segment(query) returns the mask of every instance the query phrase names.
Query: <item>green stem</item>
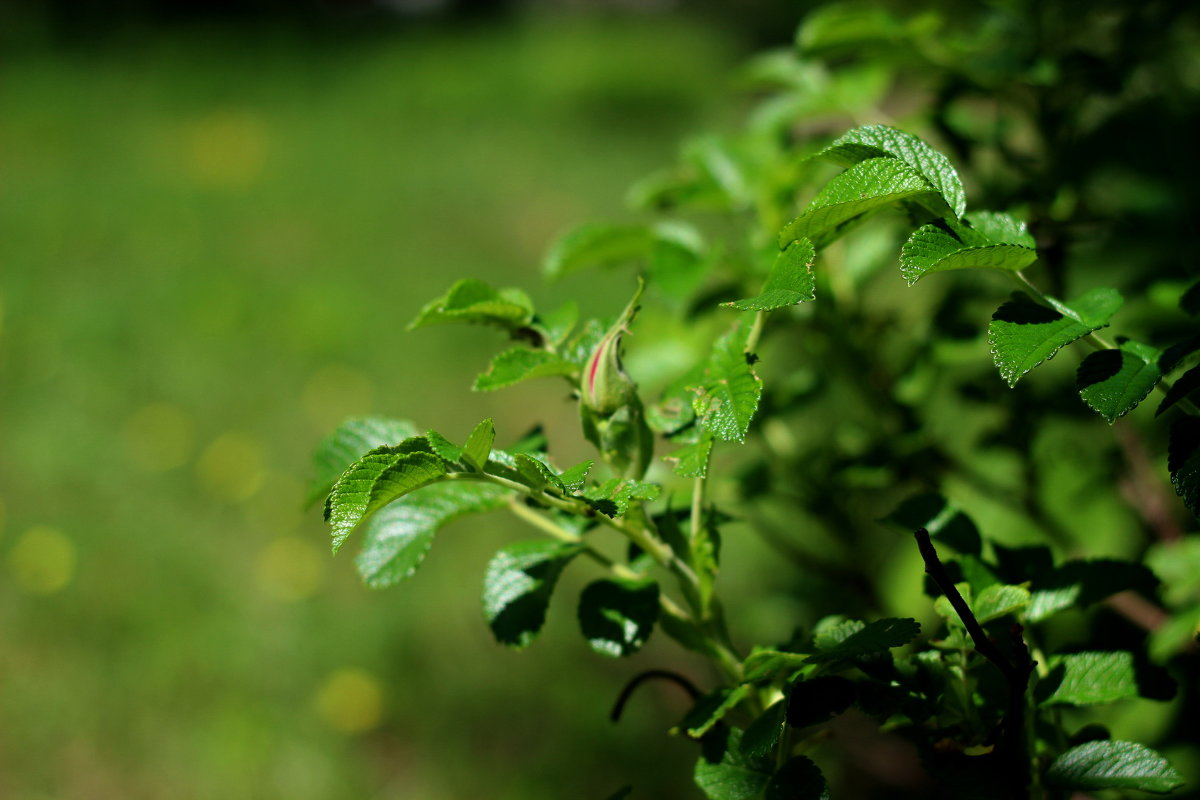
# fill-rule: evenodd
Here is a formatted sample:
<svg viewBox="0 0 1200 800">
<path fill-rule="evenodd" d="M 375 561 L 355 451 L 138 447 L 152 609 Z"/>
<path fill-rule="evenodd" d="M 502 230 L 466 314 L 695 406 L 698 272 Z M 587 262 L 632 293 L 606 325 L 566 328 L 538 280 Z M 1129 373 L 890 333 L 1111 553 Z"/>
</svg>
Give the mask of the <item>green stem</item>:
<svg viewBox="0 0 1200 800">
<path fill-rule="evenodd" d="M 752 353 L 756 349 L 764 329 L 767 312 L 760 310 L 756 312 L 754 320 L 745 345 L 745 352 Z"/>
</svg>

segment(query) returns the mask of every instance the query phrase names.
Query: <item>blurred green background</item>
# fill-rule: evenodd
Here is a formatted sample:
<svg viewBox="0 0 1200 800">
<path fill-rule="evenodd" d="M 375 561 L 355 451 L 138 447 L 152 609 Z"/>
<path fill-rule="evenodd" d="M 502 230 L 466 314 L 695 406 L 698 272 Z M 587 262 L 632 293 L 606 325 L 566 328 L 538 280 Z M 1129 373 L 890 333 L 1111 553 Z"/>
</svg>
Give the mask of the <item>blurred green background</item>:
<svg viewBox="0 0 1200 800">
<path fill-rule="evenodd" d="M 486 330 L 403 330 L 418 308 L 462 275 L 527 286 L 551 302 L 581 287 L 539 290 L 538 261 L 547 242 L 566 225 L 620 213 L 626 184 L 670 159 L 681 134 L 728 111 L 728 72 L 748 47 L 711 16 L 547 8 L 412 16 L 319 12 L 303 18 L 162 15 L 129 5 L 113 20 L 81 5 L 59 4 L 59 19 L 29 9 L 7 36 L 0 129 L 4 176 L 0 197 L 0 720 L 0 796 L 16 798 L 513 798 L 606 796 L 636 774 L 643 796 L 667 797 L 687 783 L 693 747 L 661 735 L 686 705 L 686 697 L 651 689 L 617 729 L 606 710 L 637 664 L 604 662 L 589 653 L 568 613 L 555 613 L 534 654 L 509 653 L 491 640 L 476 600 L 486 559 L 517 530 L 496 515 L 446 530 L 418 578 L 395 590 L 376 594 L 360 585 L 349 553 L 332 560 L 319 511 L 303 507 L 310 451 L 345 415 L 402 415 L 457 436 L 488 415 L 513 439 L 545 414 L 531 402 L 543 388 L 474 396 L 465 390 L 498 343 Z M 591 313 L 613 314 L 622 298 L 600 294 Z M 652 648 L 637 658 L 645 666 L 676 657 Z"/>
</svg>

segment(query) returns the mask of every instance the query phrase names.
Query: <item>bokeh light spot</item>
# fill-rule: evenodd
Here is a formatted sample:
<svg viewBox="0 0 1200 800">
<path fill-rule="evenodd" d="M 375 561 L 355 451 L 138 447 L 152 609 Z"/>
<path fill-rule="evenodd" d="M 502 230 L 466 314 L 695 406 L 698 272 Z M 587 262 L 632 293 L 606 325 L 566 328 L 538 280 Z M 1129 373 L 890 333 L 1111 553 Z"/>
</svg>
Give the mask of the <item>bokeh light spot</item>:
<svg viewBox="0 0 1200 800">
<path fill-rule="evenodd" d="M 257 572 L 259 585 L 272 598 L 286 602 L 295 602 L 311 596 L 321 584 L 325 573 L 326 555 L 307 540 L 289 536 L 277 538 L 266 545 L 260 553 Z"/>
<path fill-rule="evenodd" d="M 197 474 L 202 486 L 216 496 L 224 499 L 240 501 L 248 499 L 256 494 L 262 486 L 265 474 L 265 460 L 262 446 L 256 439 L 237 432 L 225 432 L 205 448 L 197 463 Z"/>
<path fill-rule="evenodd" d="M 315 700 L 318 713 L 331 727 L 345 733 L 358 733 L 372 729 L 379 724 L 382 714 L 382 688 L 377 678 L 361 669 L 348 667 L 337 670 L 330 675 L 318 690 Z"/>
<path fill-rule="evenodd" d="M 122 439 L 129 456 L 139 466 L 151 472 L 167 471 L 183 465 L 191 456 L 195 446 L 196 426 L 191 416 L 183 409 L 173 404 L 157 402 L 143 406 L 132 414 L 125 423 L 122 433 Z"/>
<path fill-rule="evenodd" d="M 222 188 L 245 188 L 253 184 L 261 175 L 267 156 L 269 137 L 266 125 L 259 117 L 246 111 L 232 110 L 220 110 L 211 113 L 193 122 L 187 131 L 186 163 L 191 177 L 198 185 Z"/>
<path fill-rule="evenodd" d="M 72 541 L 55 528 L 39 525 L 29 529 L 19 537 L 8 555 L 8 565 L 15 581 L 20 587 L 33 594 L 52 594 L 65 588 L 74 576 L 76 565 L 76 549 Z"/>
<path fill-rule="evenodd" d="M 311 421 L 320 429 L 334 427 L 347 417 L 369 413 L 374 393 L 374 387 L 370 379 L 355 369 L 340 365 L 332 365 L 320 369 L 309 378 L 303 391 L 302 403 Z"/>
</svg>

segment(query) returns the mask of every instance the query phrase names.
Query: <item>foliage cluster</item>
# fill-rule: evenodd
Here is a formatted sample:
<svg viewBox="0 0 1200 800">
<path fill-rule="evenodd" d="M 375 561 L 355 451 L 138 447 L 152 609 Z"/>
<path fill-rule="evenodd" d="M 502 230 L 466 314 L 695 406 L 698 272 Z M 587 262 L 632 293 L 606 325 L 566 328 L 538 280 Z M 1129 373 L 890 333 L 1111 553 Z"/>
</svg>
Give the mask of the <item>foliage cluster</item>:
<svg viewBox="0 0 1200 800">
<path fill-rule="evenodd" d="M 457 439 L 397 419 L 352 419 L 331 435 L 318 450 L 314 499 L 324 498 L 335 551 L 357 530 L 366 540 L 356 566 L 371 587 L 396 585 L 419 567 L 442 524 L 464 515 L 506 508 L 541 534 L 498 551 L 484 574 L 483 613 L 498 642 L 521 649 L 535 641 L 563 570 L 585 561 L 598 571 L 576 605 L 580 630 L 593 651 L 618 658 L 638 651 L 655 629 L 712 662 L 718 680 L 703 692 L 681 675 L 657 670 L 632 679 L 673 679 L 695 698 L 674 731 L 700 743 L 693 780 L 711 800 L 818 798 L 830 795 L 817 748 L 843 716 L 867 717 L 922 765 L 907 790 L 946 797 L 1059 797 L 1099 789 L 1172 792 L 1185 782 L 1174 766 L 1147 744 L 1117 739 L 1077 710 L 1140 698 L 1168 702 L 1178 690 L 1163 664 L 1194 659 L 1200 548 L 1159 496 L 1162 472 L 1191 513 L 1200 513 L 1200 412 L 1188 397 L 1200 386 L 1199 292 L 1178 275 L 1112 288 L 1103 256 L 1077 247 L 1075 238 L 1104 219 L 1087 192 L 1110 162 L 1085 157 L 1134 104 L 1150 102 L 1142 81 L 1169 67 L 1178 47 L 1066 27 L 1051 9 L 1001 10 L 967 33 L 930 14 L 905 20 L 849 3 L 827 7 L 804 20 L 793 48 L 755 59 L 745 75 L 763 91 L 740 135 L 699 137 L 685 145 L 678 165 L 637 183 L 629 197 L 648 222 L 584 224 L 554 242 L 543 265 L 551 279 L 631 264 L 641 270 L 631 301 L 609 321 L 582 315 L 578 303 L 543 310 L 523 291 L 465 278 L 427 305 L 409 327 L 464 323 L 497 328 L 512 341 L 473 383 L 482 392 L 542 377 L 568 383 L 595 458 L 560 465 L 539 430 L 500 447 L 492 419 Z M 718 580 L 723 530 L 742 520 L 796 559 L 816 618 L 786 641 L 744 648 L 729 628 Z M 938 627 L 921 629 L 922 606 L 888 617 L 878 570 L 902 548 L 919 553 Z M 680 319 L 671 356 L 622 361 L 626 337 L 638 332 L 642 305 L 664 308 Z M 1056 360 L 1033 390 L 1025 376 L 1074 343 L 1087 349 L 1066 387 Z M 1106 334 L 1134 290 L 1134 336 Z M 979 167 L 979 205 L 971 202 L 955 162 Z M 972 519 L 1002 506 L 1020 537 Z M 1085 71 L 1129 56 L 1125 79 Z M 1113 610 L 1151 630 L 1107 631 Z M 896 260 L 913 300 L 885 286 Z M 905 129 L 933 128 L 955 158 Z M 846 116 L 906 124 L 864 124 L 830 135 Z M 1144 454 L 1162 440 L 1168 441 L 1165 471 Z M 1028 49 L 1013 48 L 1019 23 L 1032 29 Z M 622 558 L 598 541 L 610 534 L 626 542 Z M 1152 4 L 1124 22 L 1143 24 L 1162 9 Z M 1158 390 L 1154 411 L 1122 421 Z M 952 282 L 938 295 L 923 288 L 937 279 Z"/>
</svg>

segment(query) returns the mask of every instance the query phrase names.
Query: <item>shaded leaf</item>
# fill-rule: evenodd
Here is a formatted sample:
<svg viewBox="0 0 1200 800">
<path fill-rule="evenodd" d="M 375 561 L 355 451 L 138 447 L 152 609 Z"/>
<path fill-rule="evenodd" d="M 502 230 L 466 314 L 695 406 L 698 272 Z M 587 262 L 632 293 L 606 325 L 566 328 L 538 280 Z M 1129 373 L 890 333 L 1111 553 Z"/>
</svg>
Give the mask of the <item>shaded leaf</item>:
<svg viewBox="0 0 1200 800">
<path fill-rule="evenodd" d="M 816 196 L 801 215 L 784 226 L 778 238 L 781 250 L 800 238 L 808 238 L 813 240 L 861 215 L 903 200 L 922 201 L 941 200 L 938 192 L 917 170 L 894 158 L 872 158 L 858 163 L 832 179 Z"/>
<path fill-rule="evenodd" d="M 1092 352 L 1081 362 L 1076 375 L 1076 384 L 1083 401 L 1111 424 L 1137 406 L 1150 392 L 1161 377 L 1157 363 L 1161 353 L 1158 349 L 1130 340 L 1120 343 L 1119 349 Z"/>
<path fill-rule="evenodd" d="M 501 487 L 472 482 L 453 481 L 430 485 L 386 506 L 370 518 L 364 530 L 364 545 L 355 562 L 358 572 L 366 584 L 373 588 L 382 588 L 396 584 L 410 577 L 424 560 L 438 529 L 458 517 L 501 507 L 509 492 Z"/>
<path fill-rule="evenodd" d="M 774 703 L 755 719 L 745 731 L 740 742 L 740 748 L 743 754 L 749 758 L 768 760 L 772 758 L 783 734 L 788 702 L 782 699 Z"/>
<path fill-rule="evenodd" d="M 542 627 L 552 591 L 563 569 L 583 548 L 583 544 L 555 541 L 536 540 L 516 543 L 498 551 L 487 566 L 484 583 L 483 602 L 484 614 L 498 642 L 517 648 L 526 647 L 534 640 Z"/>
<path fill-rule="evenodd" d="M 375 417 L 348 419 L 319 443 L 313 455 L 314 477 L 310 485 L 308 502 L 313 503 L 327 495 L 333 484 L 349 466 L 365 453 L 378 447 L 396 444 L 420 433 L 415 425 L 408 421 Z"/>
<path fill-rule="evenodd" d="M 433 453 L 409 452 L 398 446 L 378 448 L 365 455 L 349 467 L 334 485 L 326 502 L 325 517 L 331 526 L 333 551 L 336 552 L 355 527 L 371 514 L 391 502 L 413 491 L 441 479 L 446 473 L 445 463 Z"/>
<path fill-rule="evenodd" d="M 642 647 L 651 633 L 659 614 L 659 586 L 654 580 L 637 581 L 610 579 L 601 579 L 591 583 L 582 591 L 578 611 L 578 615 L 582 633 L 595 652 L 614 657 L 631 655 Z"/>
<path fill-rule="evenodd" d="M 812 269 L 815 258 L 815 250 L 811 241 L 804 237 L 790 244 L 778 254 L 760 294 L 756 297 L 726 303 L 722 305 L 740 310 L 759 311 L 769 311 L 815 299 L 815 279 Z"/>
<path fill-rule="evenodd" d="M 1009 386 L 1015 386 L 1020 377 L 1051 357 L 1061 348 L 1108 324 L 1111 317 L 1121 306 L 1122 298 L 1114 289 L 1096 288 L 1069 304 L 1051 300 L 1055 308 L 1040 305 L 1024 293 L 1018 292 L 994 313 L 988 331 L 988 340 L 996 365 Z"/>
<path fill-rule="evenodd" d="M 1000 584 L 994 584 L 985 588 L 976 595 L 970 605 L 971 609 L 979 623 L 983 624 L 1010 614 L 1018 613 L 1028 605 L 1031 596 L 1029 591 L 1026 587 Z"/>
<path fill-rule="evenodd" d="M 1087 652 L 1051 656 L 1049 662 L 1050 674 L 1038 681 L 1038 694 L 1042 705 L 1089 705 L 1107 703 L 1126 698 L 1135 697 L 1139 694 L 1132 653 L 1123 651 L 1107 652 Z"/>
<path fill-rule="evenodd" d="M 1170 430 L 1168 452 L 1168 467 L 1173 487 L 1188 508 L 1194 514 L 1200 516 L 1200 418 L 1184 416 L 1174 422 Z"/>
<path fill-rule="evenodd" d="M 909 534 L 920 528 L 925 528 L 932 537 L 949 545 L 960 553 L 978 555 L 982 548 L 982 540 L 977 527 L 971 519 L 939 494 L 925 493 L 909 498 L 884 519 Z"/>
<path fill-rule="evenodd" d="M 699 698 L 678 726 L 691 738 L 700 738 L 704 736 L 749 694 L 751 687 L 744 685 L 719 688 Z"/>
<path fill-rule="evenodd" d="M 823 723 L 842 713 L 854 703 L 856 696 L 856 688 L 854 682 L 841 676 L 821 676 L 810 679 L 795 681 L 789 692 L 787 716 L 788 725 L 797 728 L 801 728 Z"/>
<path fill-rule="evenodd" d="M 408 326 L 409 330 L 436 324 L 459 322 L 494 325 L 510 331 L 526 326 L 531 322 L 533 315 L 532 301 L 521 290 L 511 288 L 498 290 L 483 282 L 475 279 L 463 279 L 452 285 L 445 295 L 428 303 Z"/>
<path fill-rule="evenodd" d="M 852 659 L 905 645 L 920 633 L 920 625 L 912 618 L 888 618 L 871 622 L 847 636 L 839 642 L 827 647 L 823 646 L 818 642 L 819 651 L 809 656 L 809 662 L 827 662 L 844 659 Z"/>
<path fill-rule="evenodd" d="M 814 762 L 805 756 L 794 756 L 784 763 L 769 782 L 763 800 L 829 800 L 830 796 L 824 776 Z"/>
<path fill-rule="evenodd" d="M 807 656 L 800 653 L 785 652 L 771 649 L 762 649 L 753 651 L 744 661 L 743 666 L 744 681 L 753 683 L 772 679 L 781 672 L 798 670 L 807 660 Z"/>
<path fill-rule="evenodd" d="M 1047 782 L 1053 786 L 1076 790 L 1131 789 L 1157 793 L 1167 793 L 1184 784 L 1182 776 L 1158 753 L 1138 743 L 1123 741 L 1093 741 L 1072 748 L 1057 758 L 1048 769 L 1046 775 Z"/>
<path fill-rule="evenodd" d="M 886 125 L 867 125 L 852 130 L 841 136 L 818 156 L 843 166 L 850 166 L 881 157 L 892 157 L 906 164 L 937 190 L 946 206 L 956 217 L 964 215 L 966 204 L 965 192 L 957 172 L 946 156 L 931 147 L 919 137 Z"/>
<path fill-rule="evenodd" d="M 550 376 L 570 376 L 578 371 L 577 365 L 545 350 L 533 350 L 523 347 L 514 347 L 495 356 L 491 362 L 488 371 L 477 376 L 472 388 L 476 391 L 491 391 L 534 378 Z"/>
<path fill-rule="evenodd" d="M 703 240 L 693 227 L 677 222 L 664 222 L 651 225 L 633 224 L 586 223 L 567 232 L 552 244 L 543 262 L 543 271 L 551 280 L 584 268 L 610 266 L 639 261 L 647 262 L 655 276 L 669 284 L 688 281 L 690 275 L 698 269 L 703 259 Z"/>
<path fill-rule="evenodd" d="M 1115 560 L 1094 559 L 1069 561 L 1054 569 L 1046 568 L 1042 574 L 1029 574 L 1024 577 L 1033 579 L 1033 590 L 1024 616 L 1029 623 L 1043 621 L 1059 611 L 1075 606 L 1086 607 L 1121 591 L 1135 590 L 1152 597 L 1158 582 L 1153 574 L 1140 564 Z"/>
<path fill-rule="evenodd" d="M 1156 410 L 1155 415 L 1160 415 L 1173 406 L 1196 391 L 1200 388 L 1200 365 L 1190 369 L 1174 381 Z"/>
</svg>

